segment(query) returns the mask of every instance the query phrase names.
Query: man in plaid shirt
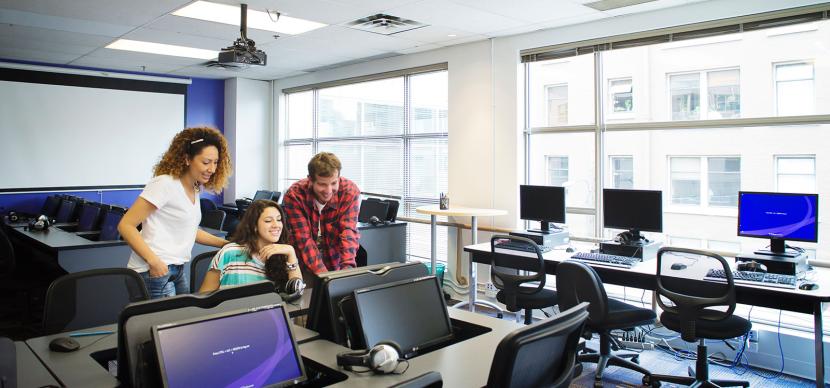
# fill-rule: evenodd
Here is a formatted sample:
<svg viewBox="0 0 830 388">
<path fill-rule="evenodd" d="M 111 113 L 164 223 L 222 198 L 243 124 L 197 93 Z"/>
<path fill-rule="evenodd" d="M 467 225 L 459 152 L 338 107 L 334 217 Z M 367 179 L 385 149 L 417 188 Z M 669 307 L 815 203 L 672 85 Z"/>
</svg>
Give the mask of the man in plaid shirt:
<svg viewBox="0 0 830 388">
<path fill-rule="evenodd" d="M 359 189 L 355 183 L 340 176 L 341 164 L 338 158 L 332 153 L 322 152 L 314 156 L 308 164 L 308 177 L 294 183 L 285 194 L 283 201 L 292 244 L 305 267 L 315 274 L 323 272 L 356 267 L 355 258 L 358 248 L 359 234 L 356 227 L 359 210 Z"/>
</svg>

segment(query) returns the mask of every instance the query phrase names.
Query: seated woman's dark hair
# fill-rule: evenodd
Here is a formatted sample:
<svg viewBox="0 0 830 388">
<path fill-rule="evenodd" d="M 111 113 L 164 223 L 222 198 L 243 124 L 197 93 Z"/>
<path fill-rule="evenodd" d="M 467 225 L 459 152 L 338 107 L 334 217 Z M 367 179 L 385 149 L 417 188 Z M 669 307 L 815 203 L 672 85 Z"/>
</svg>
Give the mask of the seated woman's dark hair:
<svg viewBox="0 0 830 388">
<path fill-rule="evenodd" d="M 231 241 L 245 247 L 251 256 L 258 252 L 257 244 L 259 236 L 256 230 L 259 219 L 264 210 L 270 207 L 276 208 L 280 214 L 283 225 L 283 229 L 277 243 L 282 244 L 288 244 L 288 226 L 286 220 L 286 214 L 280 205 L 273 201 L 269 200 L 256 200 L 245 211 L 231 238 Z M 285 255 L 273 255 L 270 257 L 264 257 L 259 259 L 265 263 L 265 274 L 268 279 L 278 284 L 283 284 L 287 282 L 288 278 L 287 266 L 286 265 L 288 257 Z"/>
</svg>

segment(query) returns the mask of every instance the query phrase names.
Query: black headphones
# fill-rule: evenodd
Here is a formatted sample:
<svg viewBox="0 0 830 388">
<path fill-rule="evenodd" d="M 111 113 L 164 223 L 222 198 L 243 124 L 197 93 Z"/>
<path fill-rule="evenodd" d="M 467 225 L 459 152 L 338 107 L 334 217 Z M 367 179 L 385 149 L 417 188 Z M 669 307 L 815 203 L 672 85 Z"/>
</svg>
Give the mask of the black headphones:
<svg viewBox="0 0 830 388">
<path fill-rule="evenodd" d="M 379 219 L 380 218 L 376 216 L 372 216 L 369 221 L 370 224 L 374 226 L 384 225 L 386 222 Z"/>
<path fill-rule="evenodd" d="M 639 241 L 631 231 L 625 231 L 620 233 L 616 236 L 615 241 L 624 244 L 629 245 L 627 244 L 635 243 Z M 639 237 L 646 243 L 650 241 L 643 236 Z"/>
<path fill-rule="evenodd" d="M 301 298 L 303 294 L 304 290 L 306 286 L 301 278 L 291 278 L 281 287 L 277 284 L 277 290 L 279 294 L 283 301 L 288 303 L 293 302 Z"/>
<path fill-rule="evenodd" d="M 767 267 L 763 264 L 753 260 L 749 261 L 739 262 L 736 267 L 736 270 L 741 271 L 756 272 L 767 273 Z"/>
<path fill-rule="evenodd" d="M 48 229 L 52 222 L 48 217 L 44 215 L 40 215 L 35 219 L 31 219 L 28 224 L 28 230 L 33 231 L 44 231 Z"/>
<path fill-rule="evenodd" d="M 27 213 L 20 212 L 14 211 L 10 211 L 7 215 L 8 221 L 14 223 L 27 221 L 32 219 L 35 218 L 35 215 Z"/>
<path fill-rule="evenodd" d="M 405 373 L 406 369 L 397 373 L 398 366 L 403 362 L 407 363 L 406 367 L 408 368 L 408 361 L 401 359 L 401 353 L 400 346 L 392 340 L 386 340 L 378 343 L 369 350 L 349 351 L 339 353 L 336 357 L 337 365 L 342 367 L 348 371 L 353 371 L 358 373 L 371 372 L 378 374 L 400 374 Z M 369 369 L 363 370 L 355 370 L 354 367 L 363 367 Z"/>
</svg>

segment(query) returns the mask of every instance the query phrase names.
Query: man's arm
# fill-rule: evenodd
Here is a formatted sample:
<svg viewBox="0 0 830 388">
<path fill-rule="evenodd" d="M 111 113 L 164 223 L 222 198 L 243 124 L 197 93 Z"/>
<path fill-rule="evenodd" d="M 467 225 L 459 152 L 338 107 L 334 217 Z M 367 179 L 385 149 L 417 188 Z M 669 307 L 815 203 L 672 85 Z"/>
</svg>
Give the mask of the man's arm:
<svg viewBox="0 0 830 388">
<path fill-rule="evenodd" d="M 341 231 L 336 249 L 340 257 L 340 267 L 343 268 L 351 267 L 352 268 L 356 267 L 355 257 L 359 246 L 359 234 L 357 228 L 357 222 L 359 211 L 359 204 L 360 192 L 356 185 L 352 184 L 353 189 L 345 192 L 346 195 L 341 200 L 340 204 L 344 209 L 339 221 L 339 228 Z"/>
<path fill-rule="evenodd" d="M 295 249 L 297 255 L 302 261 L 312 272 L 317 273 L 326 272 L 327 270 L 323 262 L 320 258 L 320 253 L 311 232 L 311 226 L 309 222 L 310 217 L 304 204 L 302 198 L 298 198 L 296 191 L 292 190 L 288 190 L 283 200 L 283 207 L 286 213 L 287 223 L 292 243 Z"/>
</svg>

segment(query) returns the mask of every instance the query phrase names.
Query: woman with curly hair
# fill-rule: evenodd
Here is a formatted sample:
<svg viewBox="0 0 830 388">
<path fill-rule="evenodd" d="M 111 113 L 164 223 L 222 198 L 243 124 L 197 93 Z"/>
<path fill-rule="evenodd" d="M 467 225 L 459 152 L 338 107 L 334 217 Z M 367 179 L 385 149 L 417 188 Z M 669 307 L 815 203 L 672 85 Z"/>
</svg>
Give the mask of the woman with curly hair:
<svg viewBox="0 0 830 388">
<path fill-rule="evenodd" d="M 279 288 L 284 288 L 289 279 L 302 278 L 298 265 L 297 256 L 292 246 L 288 244 L 288 232 L 284 226 L 285 212 L 276 202 L 268 200 L 256 200 L 247 208 L 235 231 L 230 244 L 224 246 L 214 257 L 199 289 L 200 293 L 212 291 L 224 286 L 239 285 L 271 279 Z"/>
<path fill-rule="evenodd" d="M 184 264 L 190 261 L 194 242 L 217 247 L 227 244 L 226 240 L 212 235 L 198 228 L 201 218 L 199 192 L 203 189 L 218 193 L 224 187 L 232 171 L 226 140 L 218 130 L 206 127 L 194 127 L 185 129 L 176 135 L 159 162 L 154 168 L 153 177 L 119 223 L 118 230 L 132 250 L 128 266 L 143 277 L 152 299 L 190 292 L 188 280 L 184 273 Z M 138 230 L 139 223 L 143 227 Z"/>
</svg>

